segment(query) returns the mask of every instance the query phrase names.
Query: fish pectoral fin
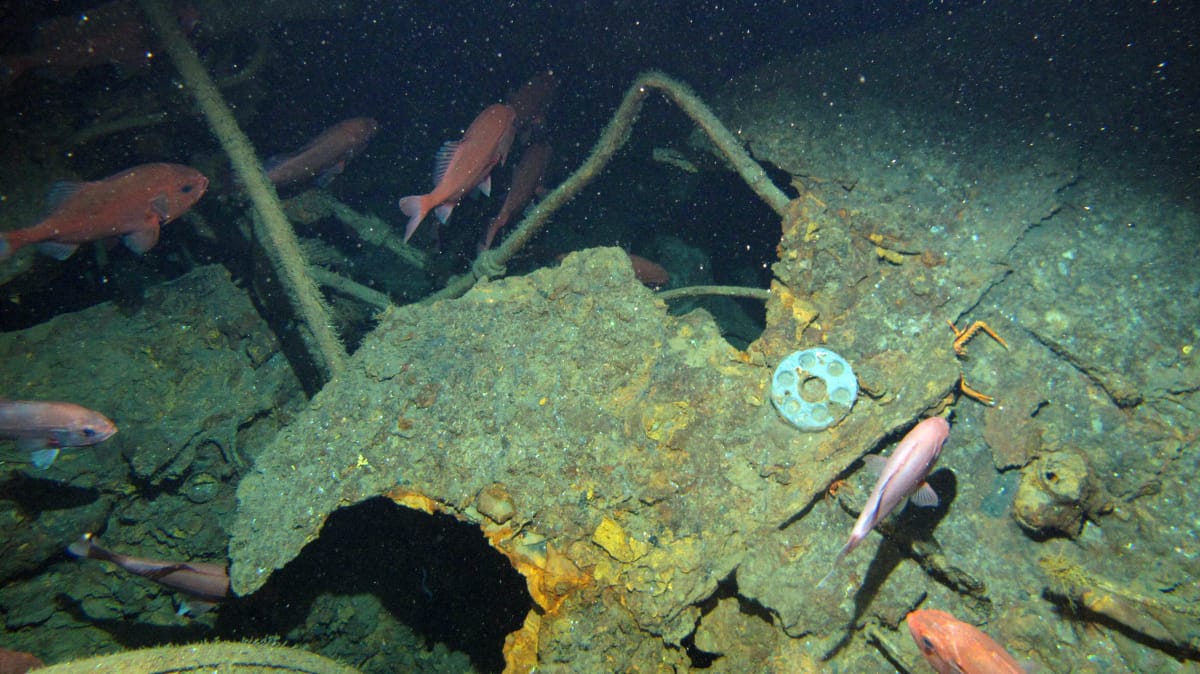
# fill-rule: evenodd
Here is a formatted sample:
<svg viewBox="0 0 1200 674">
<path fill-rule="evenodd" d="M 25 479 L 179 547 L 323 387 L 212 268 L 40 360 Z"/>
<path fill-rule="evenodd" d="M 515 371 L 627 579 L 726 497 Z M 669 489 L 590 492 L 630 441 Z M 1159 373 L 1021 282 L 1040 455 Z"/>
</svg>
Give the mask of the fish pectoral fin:
<svg viewBox="0 0 1200 674">
<path fill-rule="evenodd" d="M 331 166 L 321 173 L 316 180 L 316 184 L 321 188 L 326 188 L 336 177 L 344 172 L 346 164 L 344 161 L 340 161 Z"/>
<path fill-rule="evenodd" d="M 155 246 L 158 240 L 160 231 L 158 224 L 154 224 L 122 236 L 122 240 L 129 249 L 139 254 L 143 254 Z"/>
<path fill-rule="evenodd" d="M 169 203 L 166 196 L 161 194 L 150 200 L 151 212 L 156 217 L 154 221 L 154 225 L 160 225 L 168 221 L 170 217 Z"/>
<path fill-rule="evenodd" d="M 485 196 L 490 197 L 491 191 L 491 179 L 489 174 L 479 183 L 477 187 L 478 191 Z"/>
<path fill-rule="evenodd" d="M 939 497 L 928 483 L 923 482 L 918 489 L 909 499 L 914 505 L 922 507 L 936 507 L 939 503 Z"/>
<path fill-rule="evenodd" d="M 33 465 L 40 470 L 48 469 L 52 465 L 59 453 L 59 449 L 55 448 L 46 448 L 36 450 L 31 453 L 31 460 Z"/>
<path fill-rule="evenodd" d="M 52 241 L 43 241 L 36 245 L 40 252 L 48 256 L 61 261 L 70 257 L 78 248 L 78 244 L 69 244 Z"/>
<path fill-rule="evenodd" d="M 193 598 L 181 600 L 177 610 L 177 616 L 199 617 L 207 613 L 218 605 L 214 602 Z"/>
</svg>

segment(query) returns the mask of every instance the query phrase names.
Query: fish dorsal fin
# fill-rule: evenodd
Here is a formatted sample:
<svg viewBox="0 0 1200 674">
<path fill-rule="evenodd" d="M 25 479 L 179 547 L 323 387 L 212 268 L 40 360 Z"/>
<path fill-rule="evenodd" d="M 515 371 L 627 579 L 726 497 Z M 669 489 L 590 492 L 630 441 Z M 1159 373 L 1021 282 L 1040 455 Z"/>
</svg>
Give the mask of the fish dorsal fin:
<svg viewBox="0 0 1200 674">
<path fill-rule="evenodd" d="M 886 458 L 877 454 L 869 454 L 863 457 L 864 463 L 869 471 L 874 475 L 878 476 L 882 473 L 887 461 Z"/>
<path fill-rule="evenodd" d="M 937 494 L 927 482 L 923 482 L 915 493 L 909 499 L 914 505 L 922 507 L 933 507 L 937 506 L 939 502 L 939 498 Z"/>
<path fill-rule="evenodd" d="M 439 184 L 443 178 L 459 146 L 459 141 L 447 141 L 441 147 L 435 156 L 433 175 L 433 182 L 435 186 Z"/>
<path fill-rule="evenodd" d="M 86 184 L 85 182 L 73 181 L 59 181 L 52 185 L 47 195 L 46 202 L 46 208 L 47 212 L 53 211 L 79 192 Z"/>
</svg>

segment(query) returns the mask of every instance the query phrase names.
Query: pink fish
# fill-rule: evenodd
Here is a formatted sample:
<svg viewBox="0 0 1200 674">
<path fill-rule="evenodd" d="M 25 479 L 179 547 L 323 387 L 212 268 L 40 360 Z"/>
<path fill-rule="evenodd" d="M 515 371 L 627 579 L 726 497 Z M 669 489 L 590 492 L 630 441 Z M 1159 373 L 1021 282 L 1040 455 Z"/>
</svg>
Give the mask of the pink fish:
<svg viewBox="0 0 1200 674">
<path fill-rule="evenodd" d="M 939 498 L 925 480 L 939 457 L 950 430 L 948 422 L 940 417 L 931 417 L 917 424 L 901 441 L 895 450 L 886 460 L 877 455 L 869 455 L 864 459 L 870 469 L 879 471 L 879 477 L 853 528 L 848 540 L 835 559 L 834 566 L 821 584 L 830 577 L 844 558 L 860 544 L 871 530 L 900 504 L 910 497 L 915 505 L 926 507 L 936 506 Z"/>
<path fill-rule="evenodd" d="M 67 402 L 0 400 L 0 438 L 15 439 L 18 448 L 32 452 L 31 459 L 34 466 L 40 469 L 47 469 L 58 455 L 60 448 L 88 446 L 102 442 L 117 432 L 117 427 L 104 415 L 76 404 Z"/>
<path fill-rule="evenodd" d="M 547 143 L 539 142 L 531 145 L 522 151 L 521 157 L 514 170 L 512 181 L 505 200 L 499 212 L 489 225 L 480 248 L 489 249 L 496 235 L 515 213 L 520 212 L 535 194 L 551 158 L 552 150 Z"/>
<path fill-rule="evenodd" d="M 927 661 L 938 674 L 1024 674 L 1025 670 L 1006 650 L 985 633 L 975 627 L 939 610 L 917 610 L 909 613 L 906 619 L 910 633 Z"/>
<path fill-rule="evenodd" d="M 196 615 L 205 612 L 229 596 L 230 579 L 225 565 L 200 562 L 177 562 L 154 560 L 134 557 L 110 551 L 98 545 L 93 534 L 87 533 L 68 547 L 68 552 L 75 557 L 108 561 L 131 573 L 146 578 L 166 587 L 186 594 L 191 600 L 180 605 L 180 614 L 189 613 Z"/>
<path fill-rule="evenodd" d="M 347 163 L 362 150 L 378 129 L 378 123 L 372 118 L 360 117 L 345 120 L 327 129 L 295 153 L 273 157 L 265 162 L 267 177 L 278 188 L 315 178 L 320 186 L 324 187 L 335 177 L 343 172 Z"/>
<path fill-rule="evenodd" d="M 0 261 L 26 245 L 37 244 L 43 252 L 57 259 L 67 259 L 80 244 L 120 235 L 128 248 L 142 254 L 157 244 L 161 227 L 189 210 L 205 193 L 209 180 L 198 171 L 182 164 L 153 163 L 138 166 L 99 181 L 78 183 L 64 182 L 55 185 L 48 200 L 51 211 L 44 219 L 32 227 L 0 233 Z"/>
<path fill-rule="evenodd" d="M 431 209 L 444 225 L 456 204 L 472 190 L 478 188 L 486 195 L 490 193 L 490 172 L 497 163 L 503 164 L 512 145 L 515 132 L 515 112 L 509 105 L 495 104 L 487 108 L 476 117 L 460 141 L 445 143 L 436 157 L 434 178 L 436 185 L 432 192 L 419 196 L 406 196 L 398 201 L 402 212 L 410 218 L 406 227 L 404 242 L 408 241 Z"/>
</svg>

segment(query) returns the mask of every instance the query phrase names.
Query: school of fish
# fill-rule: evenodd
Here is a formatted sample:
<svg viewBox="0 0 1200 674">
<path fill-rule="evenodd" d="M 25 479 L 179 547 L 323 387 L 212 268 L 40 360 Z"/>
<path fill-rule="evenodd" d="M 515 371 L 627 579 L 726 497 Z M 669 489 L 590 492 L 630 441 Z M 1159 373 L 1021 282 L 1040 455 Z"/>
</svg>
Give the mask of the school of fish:
<svg viewBox="0 0 1200 674">
<path fill-rule="evenodd" d="M 546 111 L 558 82 L 549 71 L 530 79 L 504 103 L 491 104 L 477 114 L 458 140 L 444 143 L 436 155 L 433 190 L 399 199 L 399 209 L 408 217 L 403 238 L 408 243 L 430 211 L 444 225 L 457 205 L 473 190 L 490 195 L 493 169 L 504 165 L 516 142 L 520 157 L 503 204 L 484 230 L 479 248 L 491 248 L 500 230 L 532 200 L 542 187 L 553 153 L 548 141 Z M 199 171 L 183 164 L 153 163 L 137 165 L 93 182 L 60 182 L 51 189 L 45 217 L 30 227 L 0 232 L 0 261 L 30 245 L 53 257 L 64 260 L 82 244 L 118 238 L 132 251 L 145 254 L 158 243 L 162 227 L 190 211 L 206 193 L 210 181 Z M 9 86 L 28 71 L 73 73 L 102 63 L 143 64 L 149 37 L 128 0 L 118 0 L 97 7 L 91 24 L 66 19 L 43 24 L 34 52 L 3 57 L 5 81 Z M 939 416 L 916 423 L 886 459 L 872 454 L 864 460 L 879 478 L 822 585 L 882 520 L 906 501 L 925 507 L 938 505 L 938 497 L 926 482 L 950 434 L 950 424 Z M 72 402 L 0 399 L 0 438 L 12 440 L 37 469 L 49 469 L 62 449 L 102 444 L 117 432 L 117 425 L 101 413 Z M 937 673 L 979 674 L 1024 672 L 1015 659 L 983 631 L 940 610 L 922 609 L 907 614 L 907 626 L 922 656 Z M 321 187 L 346 170 L 348 162 L 363 151 L 380 126 L 370 117 L 353 117 L 332 125 L 298 150 L 269 159 L 262 170 L 279 189 L 313 180 Z M 94 536 L 87 533 L 66 548 L 72 556 L 105 561 L 183 594 L 198 613 L 229 597 L 229 576 L 225 565 L 204 562 L 168 561 L 134 557 L 102 548 Z M 656 262 L 631 254 L 629 259 L 639 278 L 650 285 L 666 285 L 670 274 Z M 76 43 L 86 37 L 94 44 L 87 50 L 56 49 L 56 42 Z M 4 652 L 4 657 L 19 658 L 27 655 Z"/>
</svg>

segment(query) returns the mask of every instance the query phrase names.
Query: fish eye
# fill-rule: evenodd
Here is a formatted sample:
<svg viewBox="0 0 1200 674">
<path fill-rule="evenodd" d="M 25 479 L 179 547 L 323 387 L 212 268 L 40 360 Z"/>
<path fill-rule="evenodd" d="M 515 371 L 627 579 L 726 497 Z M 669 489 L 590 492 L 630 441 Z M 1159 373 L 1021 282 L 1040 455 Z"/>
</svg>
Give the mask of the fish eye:
<svg viewBox="0 0 1200 674">
<path fill-rule="evenodd" d="M 935 651 L 935 646 L 931 640 L 927 637 L 922 637 L 922 642 L 920 646 L 923 652 L 927 653 L 931 653 Z"/>
<path fill-rule="evenodd" d="M 87 437 L 91 438 L 97 435 L 97 431 L 93 428 L 89 427 L 85 427 L 83 430 L 83 434 Z"/>
<path fill-rule="evenodd" d="M 186 184 L 181 187 L 181 191 L 186 194 L 189 193 L 193 190 L 193 185 L 189 184 Z"/>
</svg>

